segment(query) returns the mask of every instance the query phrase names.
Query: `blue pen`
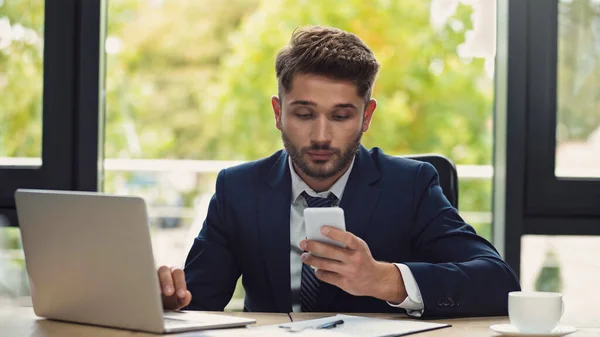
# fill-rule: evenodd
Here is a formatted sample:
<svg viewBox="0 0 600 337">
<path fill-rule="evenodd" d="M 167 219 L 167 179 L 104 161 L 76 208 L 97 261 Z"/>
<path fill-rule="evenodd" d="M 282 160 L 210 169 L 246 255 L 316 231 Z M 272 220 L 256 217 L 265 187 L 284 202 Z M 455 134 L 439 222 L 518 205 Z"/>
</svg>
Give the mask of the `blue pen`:
<svg viewBox="0 0 600 337">
<path fill-rule="evenodd" d="M 344 321 L 342 320 L 338 320 L 336 321 L 325 323 L 317 327 L 317 329 L 328 329 L 333 328 L 344 323 Z"/>
</svg>

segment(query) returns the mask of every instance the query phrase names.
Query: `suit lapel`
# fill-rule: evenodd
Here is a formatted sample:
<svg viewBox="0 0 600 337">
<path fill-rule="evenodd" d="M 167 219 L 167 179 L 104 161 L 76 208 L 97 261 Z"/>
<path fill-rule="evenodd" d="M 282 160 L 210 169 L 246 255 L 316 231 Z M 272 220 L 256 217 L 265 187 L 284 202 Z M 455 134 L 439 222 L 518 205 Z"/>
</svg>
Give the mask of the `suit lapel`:
<svg viewBox="0 0 600 337">
<path fill-rule="evenodd" d="M 340 207 L 344 210 L 346 226 L 346 230 L 363 239 L 371 217 L 379 198 L 381 189 L 377 183 L 380 177 L 380 173 L 367 150 L 361 146 L 340 203 Z M 322 283 L 318 304 L 319 311 L 328 311 L 335 296 L 340 289 L 330 284 Z"/>
<path fill-rule="evenodd" d="M 291 312 L 292 303 L 290 284 L 290 220 L 291 180 L 287 162 L 287 154 L 283 151 L 276 163 L 266 175 L 266 186 L 258 198 L 258 225 L 261 245 L 264 258 L 275 301 L 280 312 Z"/>
</svg>

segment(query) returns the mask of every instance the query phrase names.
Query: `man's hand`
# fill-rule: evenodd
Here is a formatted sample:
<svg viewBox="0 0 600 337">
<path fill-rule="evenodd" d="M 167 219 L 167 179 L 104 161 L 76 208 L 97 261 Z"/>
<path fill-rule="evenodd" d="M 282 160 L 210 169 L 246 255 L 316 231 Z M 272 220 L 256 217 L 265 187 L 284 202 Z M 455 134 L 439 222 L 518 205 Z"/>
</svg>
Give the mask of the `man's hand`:
<svg viewBox="0 0 600 337">
<path fill-rule="evenodd" d="M 163 308 L 169 310 L 177 310 L 189 305 L 192 298 L 191 292 L 187 290 L 184 273 L 181 269 L 172 267 L 170 268 L 166 266 L 161 266 L 158 270 L 158 277 L 159 279 L 162 297 Z"/>
<path fill-rule="evenodd" d="M 321 230 L 324 235 L 333 240 L 345 244 L 347 248 L 342 248 L 312 240 L 304 240 L 300 242 L 300 247 L 310 253 L 303 253 L 302 258 L 303 263 L 313 266 L 318 269 L 315 274 L 320 280 L 338 287 L 350 294 L 357 296 L 369 296 L 397 304 L 401 303 L 406 299 L 407 295 L 403 280 L 400 272 L 395 265 L 376 261 L 372 256 L 369 247 L 363 240 L 349 232 L 345 232 L 329 226 L 324 226 Z M 322 257 L 314 256 L 313 253 Z"/>
</svg>

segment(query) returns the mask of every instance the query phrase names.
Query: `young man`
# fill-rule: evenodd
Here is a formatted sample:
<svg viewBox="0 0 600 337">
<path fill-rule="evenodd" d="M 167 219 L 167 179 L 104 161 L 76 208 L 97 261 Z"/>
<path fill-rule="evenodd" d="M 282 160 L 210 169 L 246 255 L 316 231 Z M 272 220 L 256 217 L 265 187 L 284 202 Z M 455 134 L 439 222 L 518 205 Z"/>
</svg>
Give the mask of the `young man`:
<svg viewBox="0 0 600 337">
<path fill-rule="evenodd" d="M 443 195 L 435 169 L 428 164 L 385 155 L 379 148 L 368 150 L 360 145 L 362 133 L 368 130 L 377 104 L 371 95 L 379 65 L 371 51 L 357 36 L 337 29 L 324 27 L 306 27 L 295 32 L 289 45 L 279 52 L 275 63 L 280 94 L 271 99 L 277 129 L 281 132 L 284 149 L 267 158 L 220 171 L 204 225 L 187 258 L 185 271 L 163 267 L 159 269 L 164 307 L 170 309 L 223 310 L 230 299 L 240 274 L 246 292 L 245 310 L 273 312 L 308 311 L 355 312 L 406 312 L 418 317 L 505 315 L 507 311 L 507 293 L 519 289 L 518 279 L 489 242 L 480 237 L 465 223 Z M 323 233 L 333 240 L 344 243 L 347 249 L 305 239 L 303 212 L 305 207 L 339 206 L 345 210 L 346 232 L 324 226 Z"/>
</svg>

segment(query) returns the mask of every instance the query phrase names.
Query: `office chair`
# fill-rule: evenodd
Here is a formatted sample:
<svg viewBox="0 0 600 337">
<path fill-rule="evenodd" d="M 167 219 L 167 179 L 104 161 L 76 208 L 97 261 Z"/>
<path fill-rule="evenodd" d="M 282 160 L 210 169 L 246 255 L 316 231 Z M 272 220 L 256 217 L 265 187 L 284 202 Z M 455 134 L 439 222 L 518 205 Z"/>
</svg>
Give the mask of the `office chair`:
<svg viewBox="0 0 600 337">
<path fill-rule="evenodd" d="M 429 163 L 436 169 L 439 175 L 439 182 L 444 194 L 451 204 L 454 207 L 458 209 L 458 179 L 456 167 L 452 161 L 445 156 L 434 154 L 420 154 L 416 155 L 402 156 L 406 158 Z"/>
</svg>

